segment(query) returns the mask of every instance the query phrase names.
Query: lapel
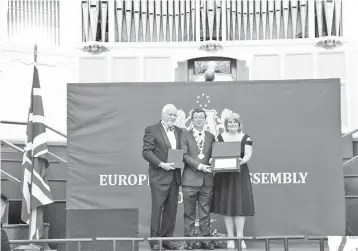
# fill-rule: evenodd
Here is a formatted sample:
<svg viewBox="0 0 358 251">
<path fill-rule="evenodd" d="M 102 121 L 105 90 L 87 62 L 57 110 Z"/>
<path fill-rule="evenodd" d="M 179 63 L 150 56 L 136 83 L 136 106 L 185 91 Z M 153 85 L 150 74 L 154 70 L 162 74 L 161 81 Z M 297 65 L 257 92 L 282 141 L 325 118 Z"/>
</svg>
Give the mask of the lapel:
<svg viewBox="0 0 358 251">
<path fill-rule="evenodd" d="M 168 138 L 164 128 L 162 124 L 161 123 L 160 121 L 159 124 L 159 128 L 163 137 L 165 143 L 168 149 L 172 148 L 171 147 L 171 145 Z"/>
<path fill-rule="evenodd" d="M 194 134 L 193 129 L 191 129 L 190 132 L 190 136 L 189 136 L 193 142 L 193 144 L 194 144 L 196 148 L 198 153 L 199 153 L 199 149 L 197 145 L 197 143 L 193 134 Z"/>
<path fill-rule="evenodd" d="M 206 131 L 204 131 L 205 135 L 205 139 L 204 143 L 203 152 L 206 153 L 208 149 L 208 148 L 210 145 L 208 141 L 210 139 L 209 137 L 209 133 Z"/>
<path fill-rule="evenodd" d="M 204 142 L 203 153 L 205 154 L 207 152 L 211 142 L 208 142 L 210 138 L 209 136 L 209 132 L 205 131 L 204 130 L 205 137 Z M 197 145 L 197 143 L 193 134 L 193 129 L 190 130 L 191 134 L 190 132 L 190 137 L 194 143 L 198 153 L 199 153 L 199 149 Z"/>
<path fill-rule="evenodd" d="M 178 129 L 175 125 L 174 130 L 174 132 L 176 140 L 176 149 L 180 149 L 180 139 L 178 130 L 182 130 L 179 128 Z"/>
</svg>

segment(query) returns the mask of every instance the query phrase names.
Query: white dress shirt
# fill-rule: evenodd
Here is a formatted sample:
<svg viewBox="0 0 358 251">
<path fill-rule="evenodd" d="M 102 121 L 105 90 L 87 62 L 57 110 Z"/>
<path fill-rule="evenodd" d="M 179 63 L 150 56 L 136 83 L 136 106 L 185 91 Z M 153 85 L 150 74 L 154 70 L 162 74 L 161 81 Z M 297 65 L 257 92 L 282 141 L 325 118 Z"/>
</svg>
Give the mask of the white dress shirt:
<svg viewBox="0 0 358 251">
<path fill-rule="evenodd" d="M 168 128 L 162 121 L 162 125 L 166 133 L 168 138 L 171 145 L 172 150 L 173 149 L 176 149 L 176 139 L 174 131 L 174 128 L 172 131 L 168 130 Z"/>
<path fill-rule="evenodd" d="M 205 138 L 205 132 L 204 130 L 200 132 L 197 129 L 193 128 L 193 133 L 194 137 L 197 142 L 198 145 L 200 143 L 198 142 L 203 142 Z"/>
</svg>

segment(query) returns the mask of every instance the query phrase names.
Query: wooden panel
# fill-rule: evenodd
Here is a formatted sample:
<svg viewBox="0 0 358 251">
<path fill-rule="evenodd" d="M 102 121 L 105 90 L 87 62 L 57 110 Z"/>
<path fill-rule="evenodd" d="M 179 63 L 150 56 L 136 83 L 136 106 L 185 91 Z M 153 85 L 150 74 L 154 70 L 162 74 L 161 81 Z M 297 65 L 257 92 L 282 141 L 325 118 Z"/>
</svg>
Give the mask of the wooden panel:
<svg viewBox="0 0 358 251">
<path fill-rule="evenodd" d="M 280 56 L 278 55 L 256 55 L 254 56 L 253 65 L 253 79 L 256 80 L 276 80 L 280 79 Z"/>
<path fill-rule="evenodd" d="M 329 53 L 321 53 L 317 55 L 317 78 L 341 78 L 341 80 L 346 79 L 346 58 L 344 52 L 333 52 Z M 348 106 L 347 89 L 343 81 L 342 83 L 341 90 L 341 110 L 342 130 L 347 130 L 348 126 Z"/>
<path fill-rule="evenodd" d="M 317 62 L 318 78 L 344 78 L 346 77 L 345 70 L 346 69 L 345 62 L 345 55 L 342 51 L 337 53 L 321 53 L 317 55 Z"/>
<path fill-rule="evenodd" d="M 98 82 L 107 82 L 108 80 L 108 62 L 107 58 L 103 57 L 93 57 L 89 58 L 80 58 L 79 61 L 79 72 L 78 70 L 79 78 L 79 82 L 89 83 Z"/>
<path fill-rule="evenodd" d="M 284 79 L 309 79 L 313 78 L 313 59 L 311 54 L 286 54 L 284 60 Z"/>
<path fill-rule="evenodd" d="M 112 63 L 112 71 L 111 81 L 114 82 L 139 82 L 140 80 L 140 59 L 135 57 L 130 57 L 126 58 L 114 57 Z"/>
<path fill-rule="evenodd" d="M 172 69 L 171 59 L 168 57 L 145 57 L 144 60 L 144 81 L 151 82 L 161 82 L 172 81 L 172 78 L 174 71 L 173 67 Z"/>
</svg>

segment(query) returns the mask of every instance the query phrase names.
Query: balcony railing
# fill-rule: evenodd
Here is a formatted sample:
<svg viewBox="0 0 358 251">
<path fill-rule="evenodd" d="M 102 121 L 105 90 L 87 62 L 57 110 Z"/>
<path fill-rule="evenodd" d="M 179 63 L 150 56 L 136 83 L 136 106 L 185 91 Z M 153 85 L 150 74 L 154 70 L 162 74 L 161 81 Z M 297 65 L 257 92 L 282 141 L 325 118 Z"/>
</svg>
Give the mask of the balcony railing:
<svg viewBox="0 0 358 251">
<path fill-rule="evenodd" d="M 82 1 L 83 33 L 83 42 L 91 41 L 114 42 L 157 42 L 166 41 L 175 42 L 216 40 L 217 41 L 250 40 L 285 39 L 293 39 L 329 36 L 342 36 L 342 1 L 334 0 L 223 0 L 140 0 L 133 1 L 128 0 L 119 0 L 115 1 Z"/>
</svg>

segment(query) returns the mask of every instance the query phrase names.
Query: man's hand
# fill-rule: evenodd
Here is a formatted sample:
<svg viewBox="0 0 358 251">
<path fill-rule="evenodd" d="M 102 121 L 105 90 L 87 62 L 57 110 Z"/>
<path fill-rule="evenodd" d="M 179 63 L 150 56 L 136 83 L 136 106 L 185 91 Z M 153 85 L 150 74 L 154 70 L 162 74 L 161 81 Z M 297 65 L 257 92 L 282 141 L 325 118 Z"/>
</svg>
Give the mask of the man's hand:
<svg viewBox="0 0 358 251">
<path fill-rule="evenodd" d="M 174 163 L 165 163 L 163 162 L 159 164 L 159 168 L 160 167 L 165 170 L 167 171 L 176 169 L 171 165 L 174 165 Z"/>
<path fill-rule="evenodd" d="M 211 173 L 210 167 L 211 168 L 209 165 L 199 164 L 198 169 L 198 170 L 202 170 L 200 171 Z"/>
<path fill-rule="evenodd" d="M 240 157 L 239 160 L 240 165 L 244 164 L 243 161 L 242 157 L 241 159 Z"/>
</svg>

